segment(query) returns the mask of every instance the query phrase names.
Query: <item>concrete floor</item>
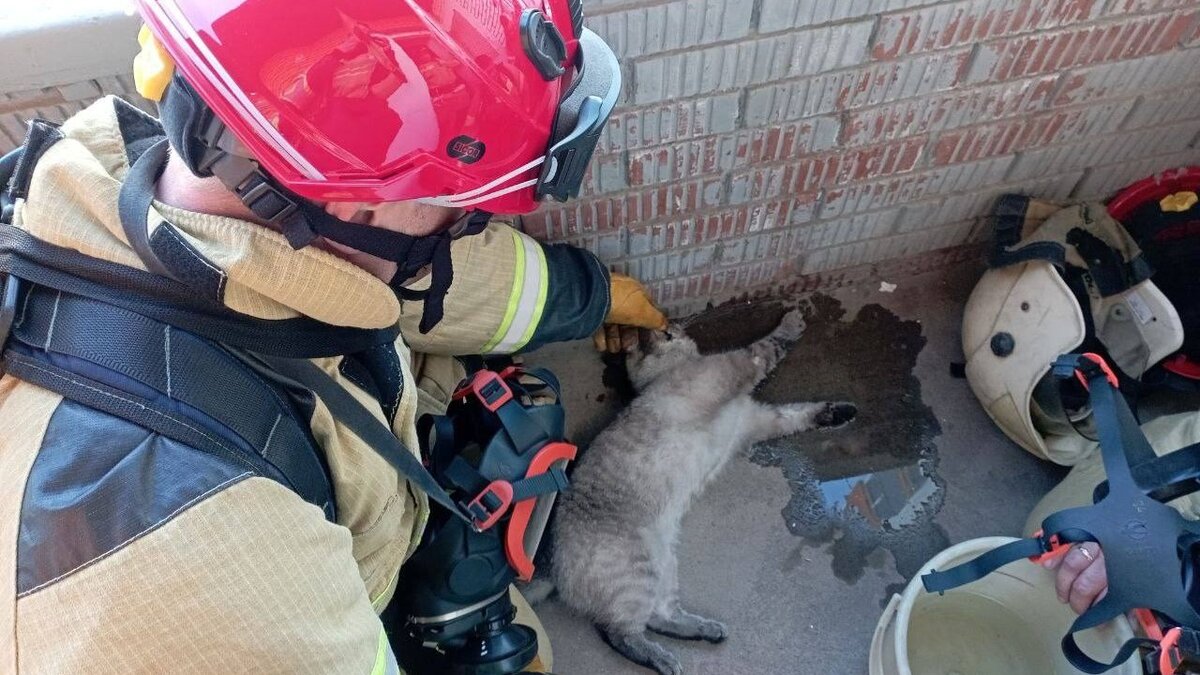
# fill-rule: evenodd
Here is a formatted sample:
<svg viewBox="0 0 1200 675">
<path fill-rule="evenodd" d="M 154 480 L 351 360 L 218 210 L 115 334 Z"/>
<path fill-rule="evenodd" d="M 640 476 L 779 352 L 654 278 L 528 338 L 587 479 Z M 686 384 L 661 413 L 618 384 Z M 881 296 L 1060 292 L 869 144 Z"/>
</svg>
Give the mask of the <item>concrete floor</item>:
<svg viewBox="0 0 1200 675">
<path fill-rule="evenodd" d="M 920 465 L 937 468 L 939 499 L 916 534 L 925 544 L 920 560 L 903 560 L 898 548 L 866 546 L 856 569 L 846 572 L 842 530 L 823 541 L 792 533 L 782 513 L 798 492 L 779 468 L 739 456 L 699 500 L 685 520 L 680 550 L 682 596 L 685 606 L 726 622 L 732 634 L 723 645 L 660 640 L 679 655 L 687 674 L 865 674 L 870 641 L 881 611 L 891 594 L 909 580 L 896 568 L 911 571 L 945 544 L 988 535 L 1017 535 L 1034 503 L 1062 477 L 1062 471 L 1034 459 L 1005 438 L 989 420 L 964 381 L 951 377 L 949 363 L 962 360 L 959 326 L 963 305 L 982 269 L 974 265 L 910 278 L 885 280 L 899 285 L 894 293 L 880 293 L 877 281 L 830 293 L 847 311 L 844 321 L 851 321 L 862 307 L 877 303 L 905 320 L 916 320 L 926 341 L 912 372 L 920 383 L 920 397 L 941 427 Z M 529 360 L 553 368 L 562 379 L 575 438 L 585 443 L 610 419 L 616 408 L 614 392 L 602 382 L 603 365 L 586 342 L 545 348 Z M 610 651 L 589 624 L 552 598 L 537 609 L 554 643 L 557 674 L 647 674 Z M 814 398 L 843 397 L 847 388 L 827 383 L 835 391 L 806 391 Z M 822 364 L 809 362 L 802 378 L 819 372 Z M 875 424 L 866 408 L 857 423 Z"/>
</svg>

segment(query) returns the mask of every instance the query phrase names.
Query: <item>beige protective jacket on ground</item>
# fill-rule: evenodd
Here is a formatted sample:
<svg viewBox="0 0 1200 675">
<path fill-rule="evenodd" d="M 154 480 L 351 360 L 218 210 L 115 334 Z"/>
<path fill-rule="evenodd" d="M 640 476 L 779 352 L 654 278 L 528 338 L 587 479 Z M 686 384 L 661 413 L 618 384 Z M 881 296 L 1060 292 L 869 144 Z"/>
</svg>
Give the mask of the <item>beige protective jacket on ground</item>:
<svg viewBox="0 0 1200 675">
<path fill-rule="evenodd" d="M 0 382 L 0 573 L 10 580 L 0 590 L 0 673 L 373 673 L 397 671 L 377 614 L 393 595 L 399 569 L 417 545 L 428 516 L 428 503 L 382 458 L 337 423 L 318 399 L 310 427 L 328 462 L 338 511 L 336 524 L 281 484 L 261 476 L 231 475 L 171 510 L 139 524 L 132 536 L 100 546 L 105 535 L 92 530 L 109 518 L 141 518 L 135 490 L 122 493 L 124 501 L 98 503 L 81 522 L 58 526 L 58 536 L 77 537 L 75 564 L 50 578 L 39 577 L 30 532 L 55 513 L 54 499 L 87 502 L 87 486 L 65 495 L 55 476 L 70 478 L 72 463 L 103 457 L 130 427 L 112 419 L 110 438 L 97 438 L 71 422 L 87 411 L 49 391 L 7 375 Z M 245 221 L 186 212 L 155 202 L 150 227 L 172 227 L 220 277 L 224 304 L 239 313 L 270 320 L 305 316 L 336 326 L 383 328 L 400 322 L 402 338 L 395 342 L 402 383 L 389 421 L 384 406 L 341 373 L 339 356 L 315 361 L 412 448 L 418 447 L 414 423 L 420 413 L 442 409 L 463 370 L 450 355 L 515 350 L 539 342 L 586 336 L 599 325 L 607 309 L 607 274 L 592 255 L 573 249 L 545 247 L 505 225 L 493 223 L 485 233 L 454 243 L 455 279 L 441 324 L 429 335 L 419 335 L 420 303 L 401 303 L 386 283 L 319 249 L 292 250 L 281 235 Z M 36 166 L 27 200 L 17 206 L 13 223 L 42 241 L 134 268 L 145 269 L 127 243 L 117 212 L 117 196 L 129 166 L 122 118 L 129 113 L 118 99 L 104 99 L 65 123 L 65 138 L 51 146 Z M 187 453 L 142 430 L 138 447 Z M 67 470 L 59 474 L 36 473 L 34 465 Z"/>
<path fill-rule="evenodd" d="M 1094 488 L 1107 479 L 1098 443 L 1079 436 L 1073 437 L 1059 437 L 1053 439 L 1050 446 L 1054 451 L 1075 458 L 1075 463 L 1069 474 L 1036 505 L 1027 520 L 1024 532 L 1030 535 L 1039 529 L 1043 520 L 1054 513 L 1067 509 L 1092 504 Z M 1141 428 L 1156 454 L 1162 456 L 1200 441 L 1200 412 L 1193 411 L 1162 416 L 1143 424 Z M 1194 493 L 1168 503 L 1189 520 L 1200 520 L 1200 493 Z"/>
</svg>

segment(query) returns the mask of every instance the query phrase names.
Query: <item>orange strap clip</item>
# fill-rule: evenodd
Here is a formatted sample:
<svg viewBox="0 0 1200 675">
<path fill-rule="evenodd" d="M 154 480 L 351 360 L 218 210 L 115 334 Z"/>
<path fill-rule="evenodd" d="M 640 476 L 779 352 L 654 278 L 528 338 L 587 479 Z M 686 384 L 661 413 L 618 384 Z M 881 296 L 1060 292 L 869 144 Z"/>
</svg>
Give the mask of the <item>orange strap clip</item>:
<svg viewBox="0 0 1200 675">
<path fill-rule="evenodd" d="M 1160 654 L 1159 655 L 1159 668 L 1161 675 L 1176 675 L 1176 670 L 1175 660 L 1172 657 L 1178 653 L 1176 648 L 1182 632 L 1181 628 L 1177 626 L 1167 631 L 1159 643 Z"/>
<path fill-rule="evenodd" d="M 1114 389 L 1119 389 L 1119 381 L 1116 375 L 1104 358 L 1097 354 L 1088 352 L 1081 355 L 1081 357 L 1089 360 L 1098 365 L 1105 374 L 1107 381 L 1111 384 Z M 1087 379 L 1078 368 L 1075 373 L 1078 380 L 1085 389 L 1089 389 Z"/>
<path fill-rule="evenodd" d="M 1071 546 L 1060 542 L 1057 535 L 1053 535 L 1050 539 L 1051 546 L 1050 550 L 1042 554 L 1034 556 L 1031 556 L 1027 559 L 1036 564 L 1040 564 L 1048 560 L 1054 559 L 1062 556 L 1069 552 Z M 1039 529 L 1034 536 L 1038 538 L 1042 537 L 1043 531 Z"/>
</svg>

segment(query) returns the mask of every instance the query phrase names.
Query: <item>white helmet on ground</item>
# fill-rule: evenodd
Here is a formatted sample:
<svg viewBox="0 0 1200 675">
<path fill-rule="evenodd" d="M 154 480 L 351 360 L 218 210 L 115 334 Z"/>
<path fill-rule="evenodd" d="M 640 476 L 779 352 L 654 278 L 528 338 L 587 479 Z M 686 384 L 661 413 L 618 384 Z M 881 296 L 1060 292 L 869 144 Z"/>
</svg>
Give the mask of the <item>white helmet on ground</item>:
<svg viewBox="0 0 1200 675">
<path fill-rule="evenodd" d="M 963 342 L 968 383 L 986 410 L 1006 435 L 1035 455 L 1070 466 L 1079 457 L 1054 451 L 1053 437 L 1073 435 L 1075 427 L 1086 425 L 1090 412 L 1081 396 L 1076 407 L 1064 402 L 1057 383 L 1049 375 L 1050 365 L 1059 355 L 1075 351 L 1101 351 L 1125 378 L 1136 379 L 1183 344 L 1183 328 L 1175 308 L 1149 279 L 1152 272 L 1126 230 L 1099 204 L 1081 204 L 1059 209 L 1039 224 L 1033 216 L 1038 204 L 1014 195 L 1002 197 L 995 211 L 997 240 L 989 268 L 977 285 L 964 309 Z M 1031 233 L 1022 233 L 1032 223 Z"/>
</svg>

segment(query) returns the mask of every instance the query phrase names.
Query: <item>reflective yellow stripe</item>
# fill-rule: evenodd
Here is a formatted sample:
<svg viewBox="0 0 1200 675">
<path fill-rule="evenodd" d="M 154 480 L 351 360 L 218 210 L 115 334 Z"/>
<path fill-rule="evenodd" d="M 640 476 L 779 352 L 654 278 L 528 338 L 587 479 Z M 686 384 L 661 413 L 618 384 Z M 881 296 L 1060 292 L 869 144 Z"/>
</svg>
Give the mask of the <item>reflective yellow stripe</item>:
<svg viewBox="0 0 1200 675">
<path fill-rule="evenodd" d="M 516 352 L 526 345 L 532 337 L 542 316 L 548 292 L 548 266 L 544 251 L 539 243 L 527 236 L 518 234 L 514 231 L 518 244 L 523 251 L 521 273 L 514 281 L 515 287 L 519 288 L 519 294 L 512 319 L 502 339 L 492 347 L 492 351 L 505 354 Z"/>
<path fill-rule="evenodd" d="M 548 281 L 549 275 L 547 262 L 544 251 L 537 245 L 538 260 L 540 264 L 540 283 L 533 317 L 519 343 L 513 351 L 519 350 L 528 344 L 540 322 L 543 315 L 548 294 Z"/>
<path fill-rule="evenodd" d="M 508 332 L 519 307 L 525 271 L 525 248 L 519 234 L 514 230 L 509 230 L 515 244 L 515 268 L 507 307 L 503 321 L 494 335 L 481 349 L 481 353 L 490 353 L 504 338 Z"/>
<path fill-rule="evenodd" d="M 381 628 L 378 641 L 376 660 L 372 671 L 372 675 L 403 675 L 400 669 L 397 661 L 388 641 L 385 631 Z"/>
</svg>

